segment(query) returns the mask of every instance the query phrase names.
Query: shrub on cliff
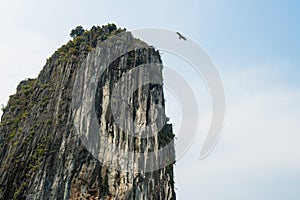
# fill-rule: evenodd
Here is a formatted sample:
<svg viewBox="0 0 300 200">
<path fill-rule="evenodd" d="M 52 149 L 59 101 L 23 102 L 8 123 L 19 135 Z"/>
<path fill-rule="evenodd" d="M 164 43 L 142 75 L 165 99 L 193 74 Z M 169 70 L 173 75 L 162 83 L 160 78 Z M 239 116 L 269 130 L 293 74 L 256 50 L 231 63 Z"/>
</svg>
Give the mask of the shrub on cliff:
<svg viewBox="0 0 300 200">
<path fill-rule="evenodd" d="M 77 26 L 77 27 L 71 30 L 70 36 L 73 38 L 77 37 L 78 36 L 82 36 L 83 35 L 85 31 L 82 26 Z"/>
</svg>

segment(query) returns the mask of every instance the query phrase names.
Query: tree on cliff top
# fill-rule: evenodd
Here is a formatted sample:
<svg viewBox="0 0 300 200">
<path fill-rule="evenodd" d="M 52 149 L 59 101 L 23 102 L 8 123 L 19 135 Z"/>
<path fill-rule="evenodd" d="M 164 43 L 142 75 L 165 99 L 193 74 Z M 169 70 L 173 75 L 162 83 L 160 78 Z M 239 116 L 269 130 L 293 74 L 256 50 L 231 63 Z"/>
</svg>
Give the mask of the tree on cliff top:
<svg viewBox="0 0 300 200">
<path fill-rule="evenodd" d="M 78 36 L 82 36 L 85 31 L 82 26 L 77 26 L 77 27 L 71 30 L 70 36 L 73 38 L 77 37 Z"/>
</svg>

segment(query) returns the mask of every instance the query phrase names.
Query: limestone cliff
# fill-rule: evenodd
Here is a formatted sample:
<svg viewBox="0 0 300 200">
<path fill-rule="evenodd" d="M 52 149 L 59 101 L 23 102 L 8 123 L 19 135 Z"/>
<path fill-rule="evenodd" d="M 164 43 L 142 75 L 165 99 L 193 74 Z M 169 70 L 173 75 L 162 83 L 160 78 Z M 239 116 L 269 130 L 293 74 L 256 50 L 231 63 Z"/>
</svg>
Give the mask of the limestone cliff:
<svg viewBox="0 0 300 200">
<path fill-rule="evenodd" d="M 73 40 L 60 48 L 48 59 L 46 64 L 36 79 L 28 79 L 20 83 L 15 94 L 11 96 L 1 119 L 0 130 L 0 199 L 151 199 L 175 199 L 173 171 L 173 162 L 175 155 L 173 141 L 172 126 L 165 122 L 163 89 L 161 84 L 148 83 L 146 73 L 140 73 L 133 79 L 143 85 L 135 90 L 128 100 L 127 110 L 122 109 L 120 101 L 130 90 L 130 83 L 123 81 L 120 87 L 120 91 L 114 93 L 113 87 L 120 80 L 124 74 L 140 65 L 155 64 L 159 66 L 162 62 L 158 51 L 137 39 L 124 29 L 117 29 L 115 25 L 109 24 L 75 34 Z M 91 125 L 85 123 L 87 119 L 87 108 L 94 108 L 97 123 L 106 137 L 91 134 Z M 91 88 L 87 83 L 95 86 L 95 93 L 93 105 L 89 106 L 76 107 L 83 97 L 77 94 Z M 150 116 L 155 115 L 159 122 L 164 124 L 160 130 L 152 135 L 148 135 L 145 126 L 151 124 Z M 162 83 L 162 68 L 158 67 L 151 71 L 157 81 Z M 126 127 L 131 127 L 131 119 L 135 121 L 134 131 L 135 135 L 126 134 L 120 122 Z M 100 79 L 89 81 L 96 72 L 92 70 L 102 70 Z M 157 152 L 170 142 L 170 148 L 162 153 Z M 157 104 L 163 109 L 155 113 L 152 108 Z M 112 36 L 118 36 L 115 40 L 105 43 Z M 125 45 L 133 47 L 129 52 Z M 119 111 L 117 120 L 114 111 Z M 81 131 L 86 133 L 82 135 L 77 134 Z M 149 165 L 155 170 L 149 170 Z M 122 56 L 113 57 L 114 54 Z M 142 138 L 142 133 L 147 133 Z M 123 156 L 128 162 L 124 162 Z M 103 67 L 107 63 L 107 68 Z"/>
</svg>

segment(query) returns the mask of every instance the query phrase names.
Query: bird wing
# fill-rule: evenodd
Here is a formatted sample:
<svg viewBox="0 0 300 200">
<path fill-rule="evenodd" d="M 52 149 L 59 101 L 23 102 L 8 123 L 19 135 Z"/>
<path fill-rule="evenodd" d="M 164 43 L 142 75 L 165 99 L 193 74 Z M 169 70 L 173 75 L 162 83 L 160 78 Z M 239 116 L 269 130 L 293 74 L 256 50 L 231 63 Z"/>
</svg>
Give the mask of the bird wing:
<svg viewBox="0 0 300 200">
<path fill-rule="evenodd" d="M 175 32 L 179 35 L 179 39 L 183 39 L 186 40 L 186 39 L 183 35 L 178 32 Z"/>
</svg>

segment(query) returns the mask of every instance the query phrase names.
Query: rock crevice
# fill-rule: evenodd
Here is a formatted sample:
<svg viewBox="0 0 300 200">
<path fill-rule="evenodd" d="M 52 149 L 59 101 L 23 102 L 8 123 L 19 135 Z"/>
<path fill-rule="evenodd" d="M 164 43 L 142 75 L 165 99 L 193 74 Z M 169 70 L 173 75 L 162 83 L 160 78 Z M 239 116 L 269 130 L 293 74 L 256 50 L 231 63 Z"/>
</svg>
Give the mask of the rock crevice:
<svg viewBox="0 0 300 200">
<path fill-rule="evenodd" d="M 0 129 L 0 199 L 125 199 L 175 199 L 173 169 L 173 161 L 175 156 L 173 140 L 172 126 L 165 122 L 164 101 L 163 89 L 161 84 L 146 84 L 133 91 L 132 95 L 127 98 L 131 82 L 119 86 L 120 91 L 114 92 L 115 85 L 125 74 L 141 65 L 154 64 L 161 65 L 162 62 L 158 51 L 137 39 L 133 38 L 131 34 L 122 29 L 117 29 L 114 25 L 110 24 L 102 27 L 93 27 L 90 31 L 86 31 L 56 51 L 52 57 L 48 59 L 45 66 L 36 79 L 28 79 L 20 83 L 15 94 L 11 96 L 1 120 Z M 87 146 L 74 125 L 74 115 L 76 118 L 76 109 L 73 104 L 78 74 L 84 70 L 103 65 L 107 65 L 100 79 L 95 81 L 94 107 L 96 119 L 102 131 L 107 137 L 96 136 L 95 140 L 97 145 L 96 155 L 107 156 L 110 164 L 101 161 Z M 156 134 L 140 137 L 150 123 L 154 115 L 163 126 Z M 133 126 L 129 119 L 133 119 L 136 124 L 133 128 L 137 135 L 129 135 L 120 125 L 114 114 L 114 109 L 120 111 L 119 116 L 125 127 Z M 114 59 L 112 51 L 121 51 L 125 48 L 126 44 L 133 44 L 138 47 Z M 147 75 L 140 73 L 135 77 L 130 79 L 142 84 L 147 82 Z M 103 42 L 114 36 L 119 37 L 115 43 L 109 44 L 112 48 L 103 48 Z M 121 156 L 133 155 L 131 161 L 126 163 L 120 158 L 121 153 L 115 152 L 132 152 Z M 158 67 L 152 74 L 162 83 L 162 68 Z M 169 149 L 163 153 L 156 153 L 154 157 L 148 156 L 154 152 L 159 152 L 167 143 L 171 144 Z M 126 111 L 120 107 L 120 100 L 128 100 L 129 105 Z M 153 171 L 139 169 L 147 169 L 150 165 L 163 165 Z M 153 112 L 155 104 L 163 108 L 157 113 Z M 90 140 L 92 136 L 89 131 L 85 139 Z M 138 153 L 143 153 L 143 157 L 137 157 Z M 112 151 L 115 147 L 119 151 Z"/>
</svg>

